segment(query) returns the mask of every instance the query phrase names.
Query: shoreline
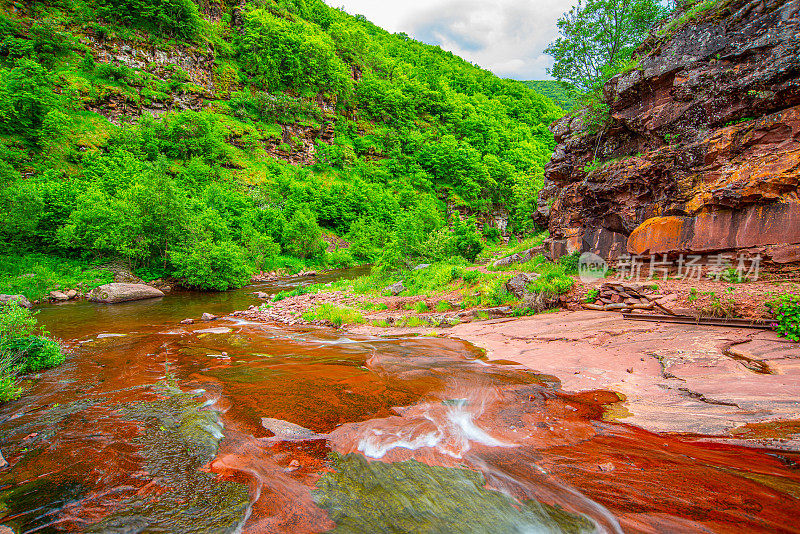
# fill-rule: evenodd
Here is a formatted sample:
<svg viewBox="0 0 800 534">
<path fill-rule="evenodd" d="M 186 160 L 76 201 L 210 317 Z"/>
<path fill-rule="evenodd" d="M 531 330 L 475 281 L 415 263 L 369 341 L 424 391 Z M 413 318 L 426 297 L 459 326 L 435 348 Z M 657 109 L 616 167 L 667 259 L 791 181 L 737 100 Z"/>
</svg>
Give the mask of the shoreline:
<svg viewBox="0 0 800 534">
<path fill-rule="evenodd" d="M 529 316 L 488 319 L 476 318 L 476 309 L 450 312 L 465 319 L 452 326 L 376 326 L 371 323 L 344 325 L 339 329 L 348 333 L 383 337 L 413 335 L 430 335 L 462 340 L 486 352 L 487 362 L 517 364 L 535 372 L 556 377 L 565 392 L 613 391 L 622 399 L 607 406 L 603 420 L 636 426 L 651 432 L 683 435 L 688 439 L 706 440 L 781 450 L 800 450 L 800 345 L 781 338 L 772 331 L 727 327 L 627 321 L 619 313 L 587 310 L 558 310 Z M 324 321 L 303 321 L 302 310 L 325 303 L 352 305 L 374 298 L 337 291 L 296 296 L 279 302 L 280 313 L 253 309 L 234 313 L 261 322 L 332 326 Z M 391 306 L 385 311 L 365 314 L 365 318 L 412 312 L 401 308 L 405 302 L 427 300 L 421 297 L 380 297 Z"/>
<path fill-rule="evenodd" d="M 539 373 L 557 377 L 564 391 L 576 393 L 606 390 L 619 394 L 623 399 L 606 407 L 604 420 L 633 425 L 657 433 L 683 434 L 700 439 L 795 451 L 800 449 L 800 345 L 777 337 L 775 332 L 737 328 L 657 323 L 633 323 L 614 313 L 591 311 L 563 311 L 558 313 L 469 323 L 439 330 L 438 334 L 468 342 L 486 352 L 487 362 L 513 362 Z M 424 334 L 431 329 L 409 328 L 391 328 L 382 335 Z M 348 329 L 351 333 L 381 335 L 377 328 L 361 326 Z"/>
</svg>

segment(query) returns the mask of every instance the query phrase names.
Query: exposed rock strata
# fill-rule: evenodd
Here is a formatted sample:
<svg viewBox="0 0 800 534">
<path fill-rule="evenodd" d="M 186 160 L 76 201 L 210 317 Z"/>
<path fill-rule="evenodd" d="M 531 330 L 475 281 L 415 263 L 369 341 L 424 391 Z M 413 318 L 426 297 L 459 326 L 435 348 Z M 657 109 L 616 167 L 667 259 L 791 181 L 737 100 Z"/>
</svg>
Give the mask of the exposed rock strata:
<svg viewBox="0 0 800 534">
<path fill-rule="evenodd" d="M 800 202 L 796 193 L 800 179 L 800 0 L 721 0 L 716 7 L 702 14 L 696 21 L 654 32 L 639 50 L 639 68 L 612 78 L 604 87 L 604 98 L 610 109 L 610 118 L 598 128 L 585 111 L 562 118 L 552 126 L 558 145 L 545 173 L 545 187 L 540 198 L 540 215 L 549 219 L 553 255 L 590 250 L 612 260 L 622 254 L 749 252 L 762 255 L 776 263 L 800 262 Z"/>
</svg>

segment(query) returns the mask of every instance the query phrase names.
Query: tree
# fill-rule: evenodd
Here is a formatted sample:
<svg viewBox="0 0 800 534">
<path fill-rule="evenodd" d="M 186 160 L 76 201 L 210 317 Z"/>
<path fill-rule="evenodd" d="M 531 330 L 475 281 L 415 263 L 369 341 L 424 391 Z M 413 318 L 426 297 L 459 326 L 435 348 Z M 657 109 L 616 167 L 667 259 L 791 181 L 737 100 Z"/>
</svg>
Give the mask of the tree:
<svg viewBox="0 0 800 534">
<path fill-rule="evenodd" d="M 657 0 L 579 0 L 578 4 L 562 15 L 557 24 L 561 35 L 544 51 L 555 59 L 555 64 L 547 72 L 560 81 L 570 83 L 583 92 L 589 92 L 599 87 L 629 62 L 636 47 L 643 41 L 652 25 L 666 15 L 667 9 Z"/>
</svg>

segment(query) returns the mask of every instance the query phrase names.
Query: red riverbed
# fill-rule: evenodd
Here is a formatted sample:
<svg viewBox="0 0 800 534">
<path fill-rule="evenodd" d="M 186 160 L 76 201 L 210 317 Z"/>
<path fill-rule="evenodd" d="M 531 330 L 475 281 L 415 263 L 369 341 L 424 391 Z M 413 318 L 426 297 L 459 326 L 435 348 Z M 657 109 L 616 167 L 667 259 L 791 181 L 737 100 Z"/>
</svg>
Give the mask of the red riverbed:
<svg viewBox="0 0 800 534">
<path fill-rule="evenodd" d="M 143 312 L 159 303 L 117 309 L 113 318 L 85 321 L 109 310 L 84 304 L 45 316 L 53 331 L 69 338 L 68 363 L 42 374 L 20 400 L 0 406 L 0 448 L 11 467 L 0 472 L 0 522 L 19 532 L 102 531 L 161 532 L 322 532 L 343 525 L 346 514 L 375 532 L 404 531 L 402 526 L 365 508 L 332 509 L 315 489 L 334 472 L 333 452 L 386 463 L 414 460 L 460 472 L 481 472 L 487 489 L 521 509 L 523 503 L 537 501 L 589 519 L 597 532 L 800 532 L 800 455 L 794 452 L 762 450 L 704 442 L 697 436 L 663 436 L 626 425 L 601 421 L 604 407 L 618 400 L 609 391 L 571 395 L 560 391 L 558 381 L 512 364 L 486 364 L 472 346 L 456 340 L 420 337 L 396 339 L 354 337 L 329 329 L 282 327 L 222 320 L 184 327 L 175 324 L 188 310 L 167 298 L 160 304 L 173 310 L 151 322 Z M 406 515 L 438 514 L 441 496 L 419 509 L 421 494 L 434 491 L 437 470 L 417 479 L 387 482 Z M 307 440 L 282 439 L 260 424 L 263 417 L 287 421 L 323 435 Z M 529 516 L 509 517 L 507 532 L 571 531 L 568 523 L 551 524 L 546 513 L 539 524 Z M 353 501 L 366 503 L 375 489 L 356 476 L 345 482 Z M 482 532 L 465 513 L 462 532 Z M 195 312 L 203 305 L 189 299 Z"/>
</svg>

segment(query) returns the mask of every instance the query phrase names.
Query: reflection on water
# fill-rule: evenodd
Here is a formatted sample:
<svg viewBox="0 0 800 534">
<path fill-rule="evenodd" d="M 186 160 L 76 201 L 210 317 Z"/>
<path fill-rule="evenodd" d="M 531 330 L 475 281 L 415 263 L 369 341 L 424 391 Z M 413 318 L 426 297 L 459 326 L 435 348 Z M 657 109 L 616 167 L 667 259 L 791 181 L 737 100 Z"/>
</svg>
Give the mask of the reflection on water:
<svg viewBox="0 0 800 534">
<path fill-rule="evenodd" d="M 54 334 L 68 339 L 72 351 L 65 365 L 44 373 L 22 399 L 0 407 L 0 448 L 12 467 L 0 473 L 0 522 L 20 532 L 326 532 L 443 532 L 796 531 L 800 485 L 797 455 L 682 440 L 600 420 L 604 405 L 618 400 L 613 393 L 563 394 L 554 380 L 512 364 L 487 364 L 469 344 L 441 338 L 384 339 L 348 336 L 330 329 L 255 324 L 231 319 L 180 327 L 179 320 L 206 312 L 222 314 L 256 303 L 249 289 L 223 294 L 174 294 L 160 300 L 110 306 L 73 302 L 44 309 L 40 317 Z M 287 284 L 260 284 L 259 291 L 277 292 Z"/>
</svg>

